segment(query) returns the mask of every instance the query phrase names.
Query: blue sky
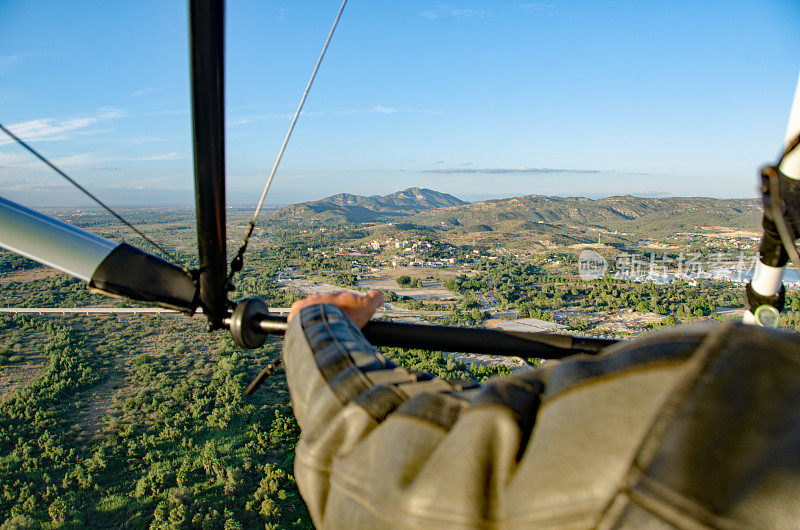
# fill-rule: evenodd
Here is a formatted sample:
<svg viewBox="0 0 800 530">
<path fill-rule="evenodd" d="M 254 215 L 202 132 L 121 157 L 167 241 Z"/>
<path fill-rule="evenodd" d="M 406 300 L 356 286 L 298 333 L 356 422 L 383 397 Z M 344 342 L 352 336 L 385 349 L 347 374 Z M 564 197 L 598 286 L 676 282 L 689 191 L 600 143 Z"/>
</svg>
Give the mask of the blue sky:
<svg viewBox="0 0 800 530">
<path fill-rule="evenodd" d="M 755 197 L 757 166 L 775 157 L 781 145 L 800 66 L 800 3 L 795 0 L 707 1 L 396 2 L 350 0 L 285 156 L 268 202 L 281 203 L 315 199 L 339 192 L 382 194 L 413 186 L 429 187 L 471 200 L 533 194 L 600 196 L 614 195 Z M 175 1 L 91 1 L 0 0 L 0 120 L 104 199 L 115 205 L 192 203 L 192 183 L 186 3 Z M 255 203 L 339 4 L 335 1 L 296 2 L 229 0 L 227 8 L 227 164 L 229 203 Z M 0 194 L 31 206 L 81 203 L 77 193 L 15 145 L 0 138 Z"/>
</svg>

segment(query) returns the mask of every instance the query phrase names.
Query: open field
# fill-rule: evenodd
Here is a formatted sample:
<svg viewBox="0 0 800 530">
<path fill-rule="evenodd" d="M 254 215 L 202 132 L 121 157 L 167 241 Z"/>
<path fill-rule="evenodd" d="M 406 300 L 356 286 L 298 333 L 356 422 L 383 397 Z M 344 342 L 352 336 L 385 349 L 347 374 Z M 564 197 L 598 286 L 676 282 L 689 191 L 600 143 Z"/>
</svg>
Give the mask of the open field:
<svg viewBox="0 0 800 530">
<path fill-rule="evenodd" d="M 377 277 L 357 281 L 357 287 L 367 289 L 374 289 L 388 291 L 394 291 L 398 296 L 405 297 L 403 296 L 421 300 L 431 299 L 448 300 L 458 300 L 464 298 L 459 294 L 445 289 L 443 282 L 436 280 L 421 280 L 422 288 L 408 288 L 398 285 L 395 278 L 387 278 Z"/>
<path fill-rule="evenodd" d="M 400 267 L 388 267 L 380 271 L 380 275 L 393 279 L 403 276 L 409 276 L 413 279 L 417 278 L 424 280 L 432 277 L 443 280 L 449 277 L 455 277 L 462 273 L 461 270 L 450 268 L 428 267 Z"/>
<path fill-rule="evenodd" d="M 37 267 L 31 269 L 12 271 L 8 271 L 4 274 L 0 274 L 0 283 L 15 282 L 28 282 L 33 280 L 56 277 L 65 274 L 57 270 L 47 267 Z"/>
</svg>

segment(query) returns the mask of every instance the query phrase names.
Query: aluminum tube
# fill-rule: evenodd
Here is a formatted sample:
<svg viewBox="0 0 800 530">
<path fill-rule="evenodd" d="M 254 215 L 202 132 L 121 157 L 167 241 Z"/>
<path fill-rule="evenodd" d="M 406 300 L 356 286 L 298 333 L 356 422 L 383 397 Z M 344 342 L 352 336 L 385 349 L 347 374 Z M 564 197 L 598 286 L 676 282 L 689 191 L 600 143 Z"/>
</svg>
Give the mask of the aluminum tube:
<svg viewBox="0 0 800 530">
<path fill-rule="evenodd" d="M 787 128 L 785 141 L 787 146 L 800 132 L 800 77 L 799 77 L 790 114 L 789 122 Z M 796 180 L 800 180 L 800 148 L 794 150 L 795 151 L 785 158 L 780 168 L 783 173 L 788 177 Z"/>
<path fill-rule="evenodd" d="M 784 267 L 775 268 L 765 265 L 759 261 L 756 265 L 752 282 L 753 291 L 765 296 L 772 296 L 778 293 L 781 287 Z M 791 109 L 785 137 L 786 146 L 800 131 L 800 78 L 799 76 Z M 796 149 L 793 153 L 786 157 L 780 167 L 781 171 L 789 178 L 800 180 L 800 149 Z M 752 324 L 756 322 L 754 316 L 750 311 L 746 311 L 743 318 L 743 322 Z"/>
<path fill-rule="evenodd" d="M 99 265 L 119 244 L 54 219 L 0 197 L 0 246 L 43 264 L 57 269 L 88 282 Z"/>
<path fill-rule="evenodd" d="M 775 294 L 779 290 L 782 281 L 783 267 L 772 267 L 764 264 L 759 261 L 756 265 L 752 282 L 752 287 L 756 292 L 761 294 L 768 293 Z"/>
</svg>

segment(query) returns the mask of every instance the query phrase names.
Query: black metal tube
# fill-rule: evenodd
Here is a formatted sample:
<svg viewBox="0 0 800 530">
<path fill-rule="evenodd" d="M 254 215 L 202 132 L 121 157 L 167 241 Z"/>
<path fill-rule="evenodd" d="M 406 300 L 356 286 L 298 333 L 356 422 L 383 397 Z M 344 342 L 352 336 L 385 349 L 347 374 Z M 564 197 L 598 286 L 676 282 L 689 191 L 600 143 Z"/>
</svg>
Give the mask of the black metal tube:
<svg viewBox="0 0 800 530">
<path fill-rule="evenodd" d="M 226 316 L 227 302 L 226 279 L 227 263 L 226 250 L 224 156 L 224 10 L 223 0 L 189 0 L 194 158 L 196 206 L 200 271 L 199 278 L 200 301 L 212 329 L 222 327 L 222 319 Z"/>
<path fill-rule="evenodd" d="M 527 333 L 485 328 L 470 328 L 377 321 L 370 321 L 363 329 L 364 336 L 375 346 L 383 346 L 469 353 L 540 358 L 547 359 L 558 359 L 581 353 L 590 354 L 597 354 L 604 348 L 618 342 L 617 340 L 544 333 Z M 267 334 L 284 334 L 287 328 L 286 317 L 273 315 L 260 315 L 254 327 Z"/>
<path fill-rule="evenodd" d="M 594 354 L 616 341 L 608 339 L 578 338 L 569 335 L 516 332 L 485 328 L 466 328 L 376 321 L 372 321 L 364 327 L 363 332 L 366 338 L 375 345 L 457 352 L 553 359 L 557 359 L 580 353 Z"/>
<path fill-rule="evenodd" d="M 765 265 L 772 267 L 784 267 L 788 261 L 788 255 L 784 247 L 774 221 L 765 215 L 762 221 L 762 225 L 764 230 L 760 244 L 759 251 L 760 261 Z"/>
</svg>

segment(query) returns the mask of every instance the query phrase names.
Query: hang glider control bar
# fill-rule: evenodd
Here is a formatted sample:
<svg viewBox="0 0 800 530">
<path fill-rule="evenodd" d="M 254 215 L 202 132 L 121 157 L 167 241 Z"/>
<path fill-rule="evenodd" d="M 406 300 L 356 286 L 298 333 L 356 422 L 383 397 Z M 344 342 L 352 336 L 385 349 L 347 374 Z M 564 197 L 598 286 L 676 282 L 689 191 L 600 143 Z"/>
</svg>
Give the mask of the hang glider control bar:
<svg viewBox="0 0 800 530">
<path fill-rule="evenodd" d="M 441 351 L 473 353 L 531 358 L 558 359 L 579 353 L 596 354 L 606 347 L 619 341 L 611 339 L 579 337 L 563 334 L 517 332 L 485 328 L 470 328 L 390 322 L 372 320 L 363 329 L 364 335 L 373 345 Z M 288 327 L 287 317 L 269 314 L 266 304 L 258 298 L 247 298 L 238 304 L 230 316 L 224 321 L 238 345 L 247 349 L 253 349 L 261 346 L 269 334 L 284 335 Z"/>
</svg>

